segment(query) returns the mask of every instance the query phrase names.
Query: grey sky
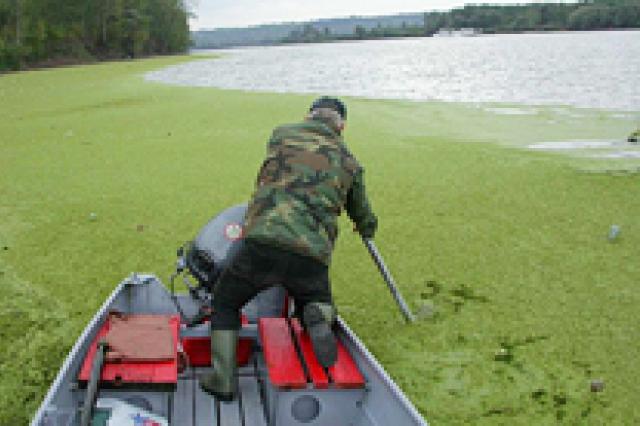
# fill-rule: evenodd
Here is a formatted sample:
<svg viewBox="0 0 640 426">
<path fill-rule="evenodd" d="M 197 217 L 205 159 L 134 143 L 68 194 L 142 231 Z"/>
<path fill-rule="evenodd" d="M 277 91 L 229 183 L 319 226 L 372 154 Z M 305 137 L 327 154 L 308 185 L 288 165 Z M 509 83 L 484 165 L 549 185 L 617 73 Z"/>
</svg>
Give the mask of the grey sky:
<svg viewBox="0 0 640 426">
<path fill-rule="evenodd" d="M 538 3 L 551 2 L 547 0 L 524 0 L 519 2 L 512 0 L 472 0 L 468 1 L 460 0 L 360 0 L 190 0 L 191 8 L 198 17 L 190 21 L 191 29 L 234 27 L 241 27 L 266 23 L 307 21 L 324 18 L 342 17 L 355 15 L 360 16 L 385 15 L 409 12 L 419 12 L 435 10 L 447 10 L 462 6 L 466 3 L 490 3 L 494 4 L 521 3 Z"/>
</svg>

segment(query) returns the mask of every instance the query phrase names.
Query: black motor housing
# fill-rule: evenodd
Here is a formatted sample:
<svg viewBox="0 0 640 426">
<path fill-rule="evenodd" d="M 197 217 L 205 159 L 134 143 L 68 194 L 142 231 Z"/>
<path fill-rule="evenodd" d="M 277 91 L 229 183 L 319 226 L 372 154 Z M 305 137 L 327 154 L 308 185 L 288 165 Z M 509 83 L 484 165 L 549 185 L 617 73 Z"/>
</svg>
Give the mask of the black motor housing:
<svg viewBox="0 0 640 426">
<path fill-rule="evenodd" d="M 241 204 L 226 209 L 211 219 L 203 228 L 192 242 L 187 245 L 185 260 L 188 270 L 198 281 L 201 286 L 211 290 L 223 271 L 227 267 L 242 245 L 244 216 L 247 209 L 247 204 Z"/>
</svg>

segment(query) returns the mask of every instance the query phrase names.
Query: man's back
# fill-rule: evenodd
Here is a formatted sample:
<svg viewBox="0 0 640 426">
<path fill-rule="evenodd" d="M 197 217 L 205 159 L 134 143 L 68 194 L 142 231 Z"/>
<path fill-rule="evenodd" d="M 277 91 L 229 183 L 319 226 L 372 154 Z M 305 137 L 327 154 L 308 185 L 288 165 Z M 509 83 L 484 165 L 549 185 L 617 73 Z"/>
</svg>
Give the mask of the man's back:
<svg viewBox="0 0 640 426">
<path fill-rule="evenodd" d="M 281 126 L 275 129 L 268 145 L 267 156 L 259 172 L 257 186 L 246 216 L 246 238 L 277 246 L 328 264 L 337 232 L 337 217 L 346 203 L 355 176 L 360 170 L 360 166 L 345 146 L 340 135 L 320 120 L 307 120 L 301 123 Z"/>
</svg>

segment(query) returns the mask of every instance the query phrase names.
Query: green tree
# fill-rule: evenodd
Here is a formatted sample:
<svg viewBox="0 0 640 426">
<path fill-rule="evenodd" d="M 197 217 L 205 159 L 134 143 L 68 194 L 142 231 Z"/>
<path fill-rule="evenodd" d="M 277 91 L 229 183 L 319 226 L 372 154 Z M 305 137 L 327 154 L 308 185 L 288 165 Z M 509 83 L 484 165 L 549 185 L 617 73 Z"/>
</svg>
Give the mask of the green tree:
<svg viewBox="0 0 640 426">
<path fill-rule="evenodd" d="M 189 46 L 188 13 L 182 0 L 0 0 L 0 70 L 17 69 L 24 64 L 37 64 L 46 61 L 71 61 L 139 56 L 149 54 L 161 54 L 181 52 Z"/>
<path fill-rule="evenodd" d="M 356 25 L 356 26 L 354 29 L 354 34 L 355 38 L 359 39 L 363 39 L 366 38 L 367 34 L 367 31 L 365 27 L 361 25 Z"/>
<path fill-rule="evenodd" d="M 570 15 L 568 24 L 569 28 L 579 30 L 599 29 L 611 27 L 613 23 L 613 14 L 609 6 L 597 4 L 583 6 L 577 9 Z"/>
</svg>

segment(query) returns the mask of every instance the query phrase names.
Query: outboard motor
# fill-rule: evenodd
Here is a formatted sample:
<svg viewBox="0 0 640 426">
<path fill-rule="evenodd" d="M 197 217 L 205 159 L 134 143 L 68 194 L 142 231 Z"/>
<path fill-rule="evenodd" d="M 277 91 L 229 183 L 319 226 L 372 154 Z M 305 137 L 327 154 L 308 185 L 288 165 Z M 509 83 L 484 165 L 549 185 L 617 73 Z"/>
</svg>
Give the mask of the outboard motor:
<svg viewBox="0 0 640 426">
<path fill-rule="evenodd" d="M 221 273 L 227 267 L 242 245 L 243 227 L 244 216 L 248 205 L 242 204 L 227 209 L 209 221 L 193 241 L 186 244 L 186 253 L 184 257 L 185 264 L 190 273 L 198 282 L 200 286 L 211 292 Z"/>
<path fill-rule="evenodd" d="M 229 265 L 243 244 L 243 226 L 247 205 L 242 204 L 226 209 L 210 220 L 199 233 L 194 240 L 188 242 L 178 250 L 178 258 L 176 271 L 171 278 L 171 295 L 184 323 L 190 326 L 200 324 L 211 315 L 211 306 L 213 290 L 225 268 Z M 275 317 L 283 315 L 288 315 L 291 310 L 290 302 L 283 287 L 275 286 L 262 291 L 243 307 L 243 313 L 250 322 L 256 322 L 258 317 Z M 178 302 L 174 289 L 174 279 L 183 273 L 183 281 L 191 297 L 198 306 L 198 312 L 193 318 L 187 318 Z M 197 280 L 197 285 L 192 284 L 190 276 Z"/>
<path fill-rule="evenodd" d="M 247 209 L 247 204 L 242 204 L 227 209 L 210 220 L 199 233 L 194 240 L 186 243 L 178 249 L 176 271 L 171 277 L 170 281 L 172 298 L 184 321 L 191 326 L 199 323 L 210 315 L 211 309 L 211 293 L 222 272 L 227 267 L 242 245 L 243 227 L 244 216 Z M 183 274 L 183 281 L 191 296 L 198 304 L 199 310 L 196 316 L 192 318 L 186 318 L 175 294 L 174 280 L 185 271 L 185 268 L 197 282 L 197 287 L 192 284 L 187 274 Z"/>
</svg>

